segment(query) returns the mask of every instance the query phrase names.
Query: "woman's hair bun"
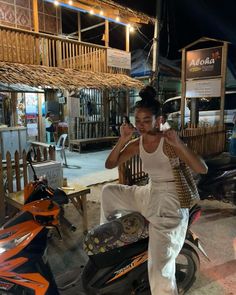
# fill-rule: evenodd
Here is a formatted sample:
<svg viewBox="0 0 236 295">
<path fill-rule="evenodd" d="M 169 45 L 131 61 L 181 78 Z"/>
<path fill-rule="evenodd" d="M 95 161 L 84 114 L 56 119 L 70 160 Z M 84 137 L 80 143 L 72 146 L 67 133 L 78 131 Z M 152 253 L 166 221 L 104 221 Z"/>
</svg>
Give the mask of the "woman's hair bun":
<svg viewBox="0 0 236 295">
<path fill-rule="evenodd" d="M 151 100 L 155 99 L 156 95 L 157 94 L 155 89 L 151 86 L 149 85 L 147 86 L 146 86 L 140 90 L 139 95 L 143 100 Z"/>
</svg>

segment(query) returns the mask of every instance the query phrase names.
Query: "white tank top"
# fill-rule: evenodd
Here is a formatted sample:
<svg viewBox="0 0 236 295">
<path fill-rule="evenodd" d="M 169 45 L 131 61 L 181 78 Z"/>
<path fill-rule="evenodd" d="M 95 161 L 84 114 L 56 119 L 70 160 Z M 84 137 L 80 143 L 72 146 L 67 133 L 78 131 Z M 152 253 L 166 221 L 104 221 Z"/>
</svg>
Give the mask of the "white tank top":
<svg viewBox="0 0 236 295">
<path fill-rule="evenodd" d="M 162 137 L 159 144 L 157 148 L 154 152 L 150 153 L 146 152 L 143 146 L 143 138 L 141 135 L 139 144 L 140 156 L 143 166 L 143 171 L 148 174 L 151 181 L 153 183 L 157 182 L 174 181 L 174 177 L 171 165 L 168 157 L 164 154 L 163 149 L 164 138 Z"/>
</svg>

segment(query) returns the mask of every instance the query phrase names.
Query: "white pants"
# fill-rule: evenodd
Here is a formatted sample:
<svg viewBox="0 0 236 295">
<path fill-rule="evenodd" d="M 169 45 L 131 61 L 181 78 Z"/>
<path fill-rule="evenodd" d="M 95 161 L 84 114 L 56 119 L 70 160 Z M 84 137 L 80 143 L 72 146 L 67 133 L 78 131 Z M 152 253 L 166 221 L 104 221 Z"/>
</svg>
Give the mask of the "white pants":
<svg viewBox="0 0 236 295">
<path fill-rule="evenodd" d="M 116 184 L 109 184 L 104 186 L 102 194 L 101 207 L 101 223 L 106 222 L 109 215 L 115 210 L 124 210 L 140 212 L 149 222 L 149 235 L 148 258 L 148 272 L 151 291 L 152 295 L 160 295 L 169 294 L 174 295 L 178 294 L 175 278 L 175 260 L 179 253 L 183 245 L 185 238 L 188 222 L 189 213 L 188 209 L 181 209 L 179 203 L 175 187 L 175 183 L 170 183 L 160 183 L 153 185 L 149 184 L 145 186 L 131 186 Z"/>
</svg>

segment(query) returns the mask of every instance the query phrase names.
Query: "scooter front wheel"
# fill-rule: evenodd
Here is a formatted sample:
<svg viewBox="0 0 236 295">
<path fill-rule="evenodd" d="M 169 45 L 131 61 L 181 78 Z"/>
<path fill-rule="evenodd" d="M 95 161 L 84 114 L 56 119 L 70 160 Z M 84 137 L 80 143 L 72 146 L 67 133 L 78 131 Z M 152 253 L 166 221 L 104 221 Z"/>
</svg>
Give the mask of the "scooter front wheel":
<svg viewBox="0 0 236 295">
<path fill-rule="evenodd" d="M 199 271 L 200 265 L 200 261 L 199 257 L 197 253 L 194 249 L 189 246 L 185 245 L 180 252 L 176 260 L 176 280 L 178 288 L 179 295 L 185 294 L 188 291 L 195 281 L 197 277 Z"/>
</svg>

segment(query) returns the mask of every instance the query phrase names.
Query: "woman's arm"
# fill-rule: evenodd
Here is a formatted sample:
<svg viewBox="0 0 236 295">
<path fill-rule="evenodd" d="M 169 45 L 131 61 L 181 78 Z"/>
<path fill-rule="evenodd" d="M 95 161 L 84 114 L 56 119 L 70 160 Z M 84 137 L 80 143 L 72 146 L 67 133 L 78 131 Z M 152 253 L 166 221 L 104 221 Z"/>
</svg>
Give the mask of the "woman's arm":
<svg viewBox="0 0 236 295">
<path fill-rule="evenodd" d="M 117 143 L 111 152 L 106 160 L 105 165 L 106 168 L 111 169 L 115 167 L 124 162 L 134 155 L 138 153 L 138 146 L 137 141 L 140 139 L 136 139 L 130 142 L 134 129 L 132 125 L 128 124 L 123 124 L 120 128 L 120 133 L 121 135 Z"/>
<path fill-rule="evenodd" d="M 182 161 L 184 161 L 193 171 L 197 173 L 206 174 L 208 170 L 208 168 L 203 159 L 197 155 L 185 145 L 174 130 L 167 130 L 164 134 L 165 139 L 168 143 L 174 147 L 176 153 Z"/>
</svg>

